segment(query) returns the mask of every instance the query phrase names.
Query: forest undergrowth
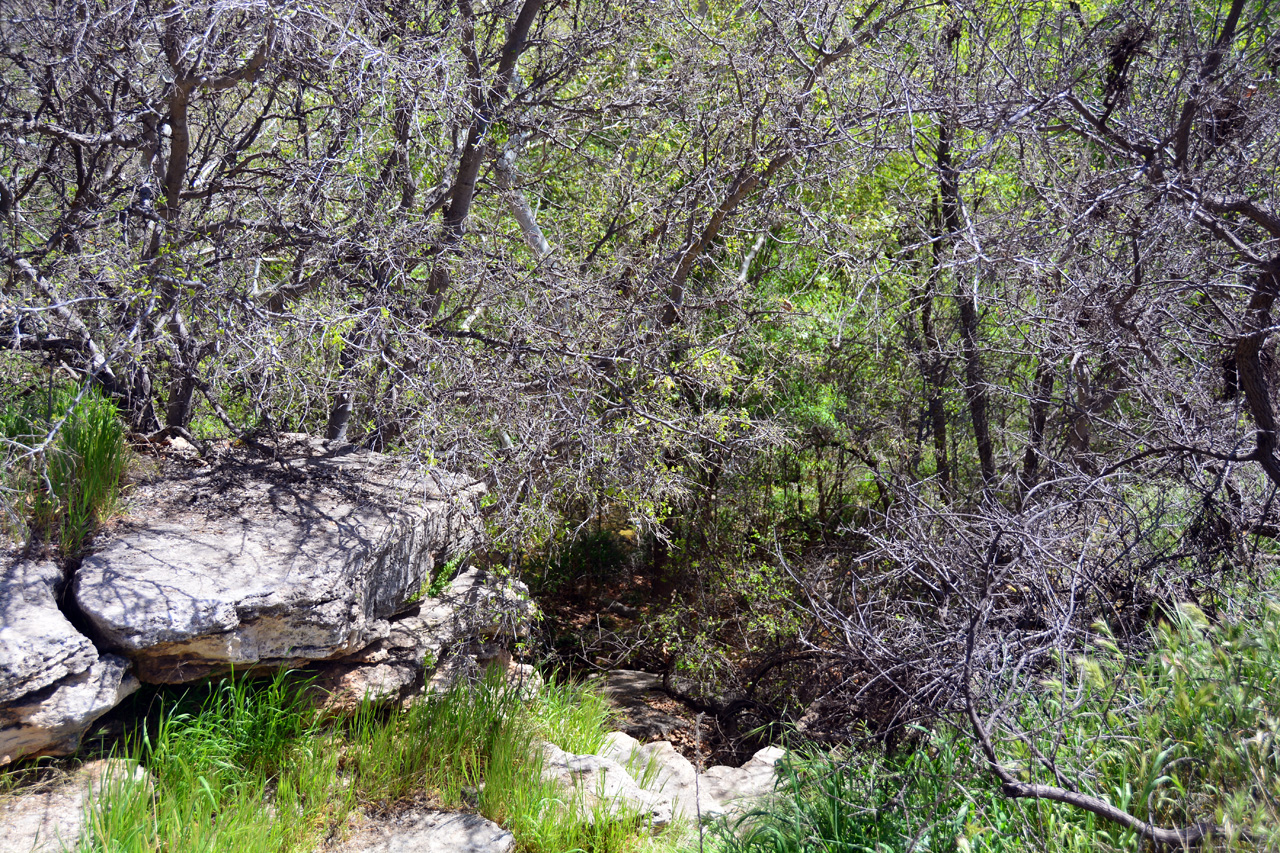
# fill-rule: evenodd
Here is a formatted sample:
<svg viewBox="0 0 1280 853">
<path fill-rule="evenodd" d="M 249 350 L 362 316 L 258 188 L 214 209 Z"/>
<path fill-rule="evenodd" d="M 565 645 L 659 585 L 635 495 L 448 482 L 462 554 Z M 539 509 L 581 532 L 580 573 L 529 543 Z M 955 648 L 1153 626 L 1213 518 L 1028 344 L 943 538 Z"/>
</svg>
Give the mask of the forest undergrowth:
<svg viewBox="0 0 1280 853">
<path fill-rule="evenodd" d="M 529 701 L 491 680 L 413 704 L 407 710 L 365 707 L 348 720 L 323 720 L 307 701 L 303 681 L 282 673 L 271 679 L 230 678 L 181 691 L 161 689 L 135 699 L 138 724 L 124 739 L 98 748 L 147 768 L 150 781 L 113 781 L 89 813 L 89 831 L 76 851 L 303 851 L 344 836 L 358 815 L 388 816 L 412 807 L 475 810 L 514 832 L 519 850 L 540 853 L 713 850 L 719 853 L 955 853 L 1059 850 L 1086 853 L 1148 850 L 1141 836 L 1062 803 L 1005 797 L 959 714 L 917 727 L 893 749 L 824 746 L 791 734 L 776 794 L 745 815 L 697 829 L 683 825 L 654 835 L 633 816 L 611 817 L 599 809 L 590 822 L 575 817 L 565 792 L 541 781 L 535 740 L 545 738 L 572 752 L 597 751 L 610 724 L 608 703 L 587 687 L 553 683 Z M 1043 762 L 1090 793 L 1157 825 L 1182 825 L 1209 819 L 1223 829 L 1203 850 L 1278 850 L 1280 840 L 1280 601 L 1263 596 L 1249 612 L 1216 623 L 1189 605 L 1151 629 L 1147 653 L 1135 656 L 1106 635 L 1041 678 L 1039 690 L 998 711 L 1016 717 L 1027 738 L 998 743 L 1001 760 L 1029 780 Z M 0 797 L 19 792 L 37 769 L 7 770 Z"/>
</svg>

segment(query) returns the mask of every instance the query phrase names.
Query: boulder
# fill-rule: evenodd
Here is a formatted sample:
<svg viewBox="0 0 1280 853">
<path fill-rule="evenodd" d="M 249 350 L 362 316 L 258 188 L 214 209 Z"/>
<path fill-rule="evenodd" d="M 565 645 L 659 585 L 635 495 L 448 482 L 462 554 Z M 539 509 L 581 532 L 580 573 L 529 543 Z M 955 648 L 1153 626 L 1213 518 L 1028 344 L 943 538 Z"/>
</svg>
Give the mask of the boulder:
<svg viewBox="0 0 1280 853">
<path fill-rule="evenodd" d="M 411 811 L 389 819 L 370 822 L 361 827 L 348 840 L 325 849 L 331 853 L 511 853 L 515 848 L 515 840 L 511 833 L 479 815 L 430 811 Z"/>
<path fill-rule="evenodd" d="M 555 781 L 567 791 L 581 819 L 593 823 L 599 815 L 605 815 L 612 819 L 634 817 L 656 829 L 669 825 L 672 818 L 671 805 L 662 798 L 642 789 L 631 776 L 623 765 L 614 759 L 597 755 L 577 755 L 569 753 L 550 743 L 542 743 L 542 775 L 545 780 Z"/>
<path fill-rule="evenodd" d="M 128 661 L 115 656 L 100 657 L 93 643 L 74 628 L 57 606 L 58 587 L 63 583 L 62 570 L 52 561 L 28 561 L 11 557 L 5 560 L 0 585 L 0 766 L 24 757 L 43 755 L 65 755 L 75 751 L 89 726 L 139 685 L 128 672 Z"/>
<path fill-rule="evenodd" d="M 125 785 L 150 785 L 150 778 L 144 768 L 118 758 L 88 762 L 61 783 L 48 790 L 26 793 L 0 801 L 0 853 L 56 853 L 79 849 L 87 815 L 93 802 L 106 790 Z"/>
<path fill-rule="evenodd" d="M 376 453 L 293 435 L 283 437 L 270 458 L 256 460 L 239 453 L 138 489 L 131 514 L 82 565 L 74 581 L 75 600 L 103 643 L 131 658 L 142 681 L 181 683 L 234 668 L 299 664 L 345 656 L 391 635 L 391 618 L 411 607 L 431 580 L 437 560 L 470 547 L 478 530 L 478 503 L 484 485 L 459 476 L 422 469 Z"/>
<path fill-rule="evenodd" d="M 76 630 L 57 607 L 57 592 L 64 579 L 62 569 L 52 561 L 10 560 L 5 560 L 0 578 L 0 706 L 45 688 L 64 678 L 86 672 L 98 658 L 98 651 L 90 641 Z"/>
<path fill-rule="evenodd" d="M 82 736 L 92 723 L 139 687 L 138 680 L 129 673 L 129 661 L 114 655 L 104 655 L 83 672 L 69 676 L 48 687 L 0 707 L 0 765 L 25 757 L 40 755 L 70 755 L 78 749 Z"/>
<path fill-rule="evenodd" d="M 624 732 L 616 731 L 607 735 L 601 754 L 624 765 L 642 788 L 659 798 L 670 810 L 674 819 L 709 821 L 725 815 L 726 811 L 709 790 L 704 790 L 694 765 L 676 750 L 669 741 L 657 741 L 643 745 Z"/>
<path fill-rule="evenodd" d="M 503 641 L 527 635 L 535 610 L 525 584 L 472 568 L 455 577 L 439 596 L 419 601 L 410 611 L 390 621 L 386 635 L 358 651 L 322 668 L 315 687 L 328 694 L 322 705 L 334 712 L 355 709 L 365 697 L 374 701 L 391 701 L 403 698 L 423 683 L 425 671 L 432 671 L 425 685 L 428 693 L 445 691 L 462 679 L 477 681 L 492 664 L 501 667 L 509 683 L 526 694 L 536 694 L 543 682 L 531 666 L 513 663 Z"/>
<path fill-rule="evenodd" d="M 759 751 L 747 762 L 739 768 L 720 766 L 709 768 L 699 777 L 700 787 L 728 813 L 738 813 L 748 810 L 756 801 L 772 792 L 777 784 L 777 764 L 787 753 L 780 747 L 768 747 Z"/>
</svg>

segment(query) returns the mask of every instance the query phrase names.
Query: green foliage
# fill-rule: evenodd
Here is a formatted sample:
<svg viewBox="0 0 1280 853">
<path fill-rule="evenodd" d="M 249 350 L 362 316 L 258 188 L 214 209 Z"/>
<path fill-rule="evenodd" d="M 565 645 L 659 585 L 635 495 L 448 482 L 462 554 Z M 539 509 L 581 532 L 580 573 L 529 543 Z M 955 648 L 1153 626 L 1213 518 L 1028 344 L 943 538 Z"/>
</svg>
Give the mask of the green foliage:
<svg viewBox="0 0 1280 853">
<path fill-rule="evenodd" d="M 527 712 L 531 726 L 544 738 L 567 751 L 579 754 L 595 754 L 603 745 L 610 718 L 608 701 L 599 693 L 584 685 L 553 680 Z"/>
<path fill-rule="evenodd" d="M 1228 835 L 1210 841 L 1209 850 L 1277 849 L 1280 832 L 1280 604 L 1268 599 L 1247 619 L 1213 626 L 1195 606 L 1187 606 L 1155 631 L 1152 653 L 1135 661 L 1104 633 L 1090 655 L 1078 658 L 1062 677 L 1046 679 L 1037 695 L 1025 694 L 1010 712 L 1025 735 L 998 743 L 1004 762 L 1028 775 L 1036 764 L 1026 744 L 1033 743 L 1084 790 L 1157 825 L 1173 827 L 1209 819 L 1226 827 Z M 810 753 L 786 764 L 779 792 L 770 805 L 718 830 L 717 849 L 727 853 L 885 853 L 910 849 L 972 853 L 1056 850 L 1090 853 L 1142 850 L 1140 840 L 1131 832 L 1064 804 L 1004 798 L 963 732 L 938 731 L 896 756 L 878 759 L 856 754 Z"/>
<path fill-rule="evenodd" d="M 515 833 L 519 849 L 531 853 L 561 853 L 574 850 L 607 853 L 673 848 L 680 835 L 644 838 L 635 815 L 605 815 L 602 806 L 587 823 L 580 819 L 568 792 L 542 780 L 538 743 L 545 737 L 570 750 L 588 751 L 601 745 L 608 713 L 603 698 L 583 687 L 552 683 L 527 703 L 494 672 L 480 685 L 464 686 L 417 702 L 404 710 L 362 706 L 351 720 L 326 723 L 308 701 L 305 683 L 283 672 L 270 679 L 233 678 L 187 693 L 161 711 L 159 720 L 133 740 L 133 757 L 151 772 L 154 782 L 114 781 L 89 813 L 88 832 L 79 849 L 85 853 L 183 853 L 187 851 L 308 851 L 341 828 L 356 808 L 380 813 L 412 801 L 450 809 L 474 806 Z"/>
<path fill-rule="evenodd" d="M 405 713 L 387 716 L 380 708 L 366 705 L 357 714 L 350 728 L 350 744 L 347 754 L 347 767 L 363 799 L 375 801 L 394 801 L 408 797 L 414 790 L 430 790 L 448 806 L 462 805 L 462 789 L 480 785 L 492 755 L 499 742 L 517 735 L 507 722 L 514 717 L 520 700 L 516 693 L 505 688 L 500 679 L 491 676 L 473 690 L 460 688 L 413 704 Z"/>
<path fill-rule="evenodd" d="M 121 482 L 128 464 L 128 450 L 123 425 L 113 404 L 92 387 L 81 391 L 73 386 L 61 385 L 50 388 L 47 394 L 32 392 L 10 401 L 0 411 L 0 431 L 11 451 L 20 450 L 21 463 L 6 475 L 12 486 L 26 493 L 27 523 L 32 534 L 55 541 L 65 555 L 76 555 L 100 524 L 117 508 Z"/>
<path fill-rule="evenodd" d="M 1023 723 L 1028 730 L 1042 731 L 1068 707 L 1063 739 L 1066 769 L 1095 793 L 1151 822 L 1171 827 L 1209 819 L 1226 827 L 1230 836 L 1219 843 L 1223 849 L 1253 849 L 1251 844 L 1274 845 L 1280 840 L 1280 664 L 1280 603 L 1268 598 L 1246 619 L 1213 625 L 1195 605 L 1186 604 L 1156 631 L 1154 650 L 1135 664 L 1104 632 L 1092 653 L 1078 659 L 1075 677 L 1064 687 L 1062 678 L 1045 681 L 1045 701 L 1029 706 Z M 1098 830 L 1121 846 L 1134 844 L 1131 834 L 1104 827 Z M 1082 697 L 1073 710 L 1064 700 L 1078 692 Z M 1243 829 L 1254 837 L 1247 845 L 1238 835 Z M 1017 761 L 1029 757 L 1014 751 Z"/>
<path fill-rule="evenodd" d="M 909 755 L 892 760 L 874 760 L 852 754 L 815 752 L 795 755 L 782 765 L 779 791 L 769 806 L 718 826 L 716 849 L 724 853 L 887 853 L 910 848 L 921 851 L 955 851 L 957 829 L 966 815 L 963 792 L 953 785 L 963 766 L 963 752 L 942 741 L 915 749 Z"/>
<path fill-rule="evenodd" d="M 547 556 L 527 561 L 522 576 L 536 594 L 553 593 L 581 582 L 600 583 L 617 577 L 634 554 L 635 548 L 623 536 L 611 530 L 601 529 L 582 532 L 571 538 Z"/>
<path fill-rule="evenodd" d="M 415 603 L 421 600 L 439 597 L 448 587 L 450 583 L 457 575 L 460 567 L 468 555 L 463 553 L 453 555 L 443 566 L 441 566 L 433 577 L 422 583 L 419 588 L 408 599 L 409 603 Z"/>
</svg>

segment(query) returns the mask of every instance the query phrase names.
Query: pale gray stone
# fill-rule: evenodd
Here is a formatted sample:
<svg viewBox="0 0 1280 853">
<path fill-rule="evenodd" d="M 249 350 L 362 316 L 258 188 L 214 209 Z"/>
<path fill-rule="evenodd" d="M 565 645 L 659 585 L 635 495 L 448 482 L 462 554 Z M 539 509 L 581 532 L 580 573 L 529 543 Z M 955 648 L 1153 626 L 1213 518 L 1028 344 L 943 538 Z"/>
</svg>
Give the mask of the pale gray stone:
<svg viewBox="0 0 1280 853">
<path fill-rule="evenodd" d="M 672 818 L 671 805 L 662 798 L 642 789 L 618 760 L 596 755 L 577 755 L 567 752 L 552 743 L 542 743 L 542 775 L 545 780 L 554 781 L 560 785 L 581 819 L 592 823 L 601 813 L 617 820 L 634 814 L 643 823 L 657 829 L 668 825 Z"/>
<path fill-rule="evenodd" d="M 691 728 L 690 724 L 685 720 L 654 707 L 649 703 L 656 698 L 666 699 L 666 694 L 662 692 L 663 678 L 659 675 L 635 670 L 614 670 L 606 673 L 597 682 L 605 695 L 617 711 L 621 726 L 628 735 L 646 741 L 669 738 L 674 730 Z M 671 685 L 678 691 L 689 692 L 694 686 L 682 679 L 674 678 Z"/>
<path fill-rule="evenodd" d="M 476 569 L 467 569 L 452 580 L 439 597 L 422 600 L 411 611 L 390 621 L 385 637 L 323 668 L 316 688 L 331 693 L 322 706 L 331 711 L 351 710 L 365 698 L 381 702 L 404 698 L 411 688 L 425 684 L 425 693 L 443 692 L 462 681 L 478 681 L 492 664 L 501 668 L 508 683 L 528 699 L 541 690 L 542 679 L 530 665 L 515 663 L 502 641 L 526 634 L 534 609 L 525 584 Z"/>
<path fill-rule="evenodd" d="M 7 703 L 45 688 L 68 676 L 85 672 L 98 659 L 98 652 L 90 641 L 76 630 L 57 607 L 56 592 L 63 579 L 62 569 L 51 560 L 31 561 L 6 558 L 0 571 L 0 703 Z"/>
<path fill-rule="evenodd" d="M 612 670 L 605 674 L 602 687 L 605 694 L 614 700 L 629 701 L 650 691 L 658 689 L 662 686 L 662 676 L 641 671 L 629 670 Z"/>
<path fill-rule="evenodd" d="M 278 459 L 254 464 L 229 459 L 222 467 L 200 471 L 138 499 L 122 531 L 84 560 L 75 580 L 75 599 L 104 642 L 132 658 L 143 681 L 167 683 L 187 681 L 234 667 L 289 665 L 344 656 L 390 635 L 389 618 L 409 608 L 429 581 L 437 557 L 469 548 L 477 532 L 478 502 L 484 485 L 453 475 L 417 469 L 376 453 L 329 446 L 303 436 L 291 436 L 280 446 Z"/>
<path fill-rule="evenodd" d="M 25 757 L 40 755 L 70 755 L 78 748 L 83 734 L 93 722 L 139 687 L 138 680 L 128 672 L 129 661 L 114 655 L 104 655 L 85 671 L 65 678 L 54 685 L 10 703 L 0 709 L 0 765 Z"/>
<path fill-rule="evenodd" d="M 57 853 L 76 849 L 84 830 L 86 816 L 93 802 L 115 786 L 136 785 L 150 785 L 150 778 L 145 769 L 119 758 L 88 762 L 63 782 L 50 790 L 18 794 L 0 800 L 0 853 Z"/>
<path fill-rule="evenodd" d="M 779 747 L 768 747 L 759 751 L 747 762 L 739 768 L 720 766 L 710 768 L 699 777 L 700 786 L 727 812 L 740 812 L 748 810 L 754 803 L 774 790 L 778 776 L 776 765 L 787 753 Z"/>
<path fill-rule="evenodd" d="M 616 731 L 608 734 L 601 754 L 618 762 L 627 768 L 641 787 L 658 797 L 671 809 L 674 820 L 707 821 L 723 816 L 726 812 L 709 790 L 703 790 L 694 765 L 676 750 L 669 741 L 657 741 L 643 745 L 624 732 Z"/>
<path fill-rule="evenodd" d="M 511 853 L 515 848 L 515 840 L 512 834 L 479 815 L 428 811 L 424 812 L 411 812 L 383 821 L 372 821 L 359 828 L 353 836 L 340 844 L 327 848 L 331 853 Z"/>
</svg>

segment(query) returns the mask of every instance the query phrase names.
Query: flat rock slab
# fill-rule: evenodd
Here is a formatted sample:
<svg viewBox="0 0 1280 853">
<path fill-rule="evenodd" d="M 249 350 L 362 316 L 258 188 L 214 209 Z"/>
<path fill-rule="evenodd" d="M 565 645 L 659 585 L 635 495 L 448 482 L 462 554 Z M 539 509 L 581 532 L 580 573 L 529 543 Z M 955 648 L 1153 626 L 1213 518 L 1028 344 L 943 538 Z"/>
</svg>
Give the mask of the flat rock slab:
<svg viewBox="0 0 1280 853">
<path fill-rule="evenodd" d="M 282 437 L 272 460 L 228 453 L 221 461 L 142 487 L 133 498 L 130 515 L 81 566 L 73 584 L 76 601 L 104 644 L 133 659 L 140 679 L 157 683 L 184 682 L 233 668 L 300 664 L 349 654 L 390 633 L 389 617 L 406 610 L 429 582 L 437 560 L 472 546 L 483 485 L 455 475 L 431 471 L 372 452 L 294 435 Z"/>
<path fill-rule="evenodd" d="M 367 823 L 345 842 L 326 849 L 331 853 L 511 853 L 515 848 L 515 839 L 511 833 L 479 815 L 428 811 L 424 812 L 410 812 L 388 820 Z"/>
<path fill-rule="evenodd" d="M 112 786 L 149 783 L 149 775 L 141 768 L 117 758 L 86 763 L 67 780 L 49 790 L 15 795 L 0 800 L 0 853 L 59 853 L 77 848 L 84 829 L 85 817 L 93 802 Z"/>
<path fill-rule="evenodd" d="M 661 675 L 633 670 L 611 670 L 598 679 L 598 684 L 617 712 L 626 734 L 643 741 L 671 738 L 678 731 L 691 729 L 690 722 L 659 707 L 675 704 L 663 690 L 663 679 Z M 682 679 L 673 679 L 672 687 L 687 692 L 693 687 Z"/>
<path fill-rule="evenodd" d="M 63 580 L 62 569 L 51 560 L 29 561 L 9 557 L 0 564 L 0 705 L 45 688 L 64 678 L 86 672 L 98 658 L 97 650 L 90 641 L 76 630 L 57 607 L 56 593 Z"/>
</svg>

